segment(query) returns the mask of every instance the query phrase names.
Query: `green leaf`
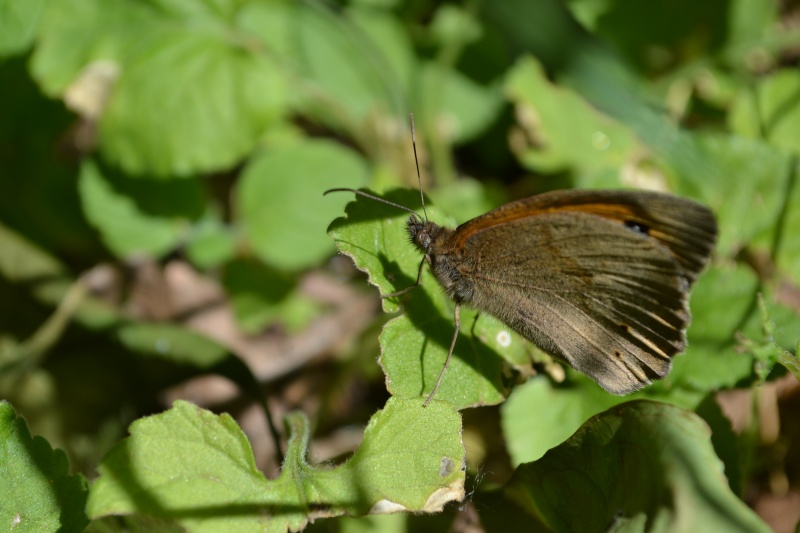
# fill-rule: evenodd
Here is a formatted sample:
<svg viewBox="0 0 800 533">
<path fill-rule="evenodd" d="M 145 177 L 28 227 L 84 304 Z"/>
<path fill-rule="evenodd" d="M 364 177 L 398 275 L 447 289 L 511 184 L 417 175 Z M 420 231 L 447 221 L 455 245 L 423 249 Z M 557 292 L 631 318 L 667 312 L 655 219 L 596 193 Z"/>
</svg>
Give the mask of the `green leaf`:
<svg viewBox="0 0 800 533">
<path fill-rule="evenodd" d="M 31 61 L 31 72 L 41 85 L 44 92 L 52 97 L 60 96 L 89 64 L 103 60 L 119 66 L 138 42 L 142 42 L 142 28 L 152 29 L 157 28 L 158 17 L 150 4 L 125 0 L 62 0 L 49 3 L 41 21 L 40 36 Z"/>
<path fill-rule="evenodd" d="M 387 136 L 386 131 L 407 112 L 408 100 L 415 100 L 414 109 L 422 126 L 442 134 L 450 142 L 464 142 L 473 138 L 486 129 L 496 117 L 502 106 L 501 92 L 497 85 L 481 86 L 453 69 L 431 62 L 419 67 L 409 38 L 402 30 L 401 22 L 393 15 L 373 9 L 351 7 L 342 17 L 317 5 L 296 10 L 296 26 L 299 30 L 297 50 L 288 49 L 286 54 L 302 66 L 308 83 L 298 97 L 303 111 L 336 128 L 349 130 L 369 151 L 375 150 L 375 144 Z M 372 125 L 380 126 L 377 138 Z"/>
<path fill-rule="evenodd" d="M 670 378 L 673 382 L 702 391 L 709 391 L 733 386 L 741 380 L 751 375 L 752 357 L 735 350 L 732 341 L 735 331 L 742 326 L 741 320 L 748 314 L 749 297 L 756 290 L 757 280 L 751 271 L 743 266 L 726 265 L 710 269 L 700 277 L 693 288 L 691 298 L 692 323 L 688 331 L 689 342 L 686 353 L 675 357 Z"/>
<path fill-rule="evenodd" d="M 336 505 L 342 505 L 348 515 L 410 511 L 439 512 L 447 502 L 461 500 L 464 496 L 465 473 L 463 467 L 465 454 L 460 435 L 461 429 L 460 415 L 446 402 L 435 401 L 423 408 L 421 400 L 406 400 L 391 398 L 383 409 L 373 416 L 366 427 L 362 444 L 345 464 L 332 470 L 315 470 L 321 482 L 316 483 L 313 477 L 309 479 L 308 487 L 314 486 L 319 496 L 330 495 L 329 499 Z"/>
<path fill-rule="evenodd" d="M 550 449 L 558 445 L 570 436 L 584 423 L 593 416 L 627 399 L 612 395 L 593 385 L 556 388 L 544 377 L 531 379 L 523 385 L 515 388 L 507 400 L 501 407 L 501 425 L 513 466 L 539 459 Z"/>
<path fill-rule="evenodd" d="M 178 525 L 166 520 L 162 520 L 146 516 L 138 515 L 130 515 L 128 516 L 111 516 L 93 520 L 90 524 L 85 533 L 177 533 L 185 533 L 186 530 Z"/>
<path fill-rule="evenodd" d="M 456 181 L 440 184 L 429 193 L 436 205 L 446 212 L 454 214 L 457 223 L 462 223 L 481 215 L 508 201 L 508 197 L 505 191 L 496 184 L 490 184 L 471 178 L 463 176 Z"/>
<path fill-rule="evenodd" d="M 772 248 L 776 265 L 780 273 L 779 277 L 786 276 L 795 287 L 800 285 L 800 233 L 791 229 L 800 227 L 800 180 L 798 176 L 800 172 L 800 164 L 796 157 L 790 170 L 792 174 L 787 181 L 787 185 L 784 189 L 784 204 L 776 225 L 777 238 L 772 241 L 776 243 Z M 779 287 L 776 291 L 788 291 L 788 284 L 783 287 Z"/>
<path fill-rule="evenodd" d="M 714 401 L 713 393 L 706 395 L 673 385 L 667 387 L 663 381 L 634 394 L 623 397 L 610 395 L 588 378 L 573 371 L 567 371 L 568 379 L 564 384 L 554 385 L 545 378 L 533 378 L 523 385 L 516 387 L 501 408 L 501 426 L 513 466 L 539 459 L 550 449 L 563 442 L 592 417 L 614 406 L 636 399 L 646 399 L 666 402 L 685 409 L 696 410 L 714 429 L 713 443 L 717 451 L 725 460 L 728 477 L 733 477 L 731 487 L 738 487 L 739 477 L 738 452 L 735 448 L 736 438 L 731 429 L 730 422 L 722 413 Z M 542 409 L 532 409 L 531 406 L 547 406 Z"/>
<path fill-rule="evenodd" d="M 323 197 L 322 192 L 331 187 L 359 187 L 367 182 L 368 170 L 362 159 L 350 150 L 332 142 L 307 140 L 301 144 L 275 147 L 252 159 L 244 170 L 236 191 L 236 200 L 244 231 L 259 258 L 274 267 L 287 270 L 298 270 L 318 264 L 334 250 L 325 233 L 326 224 L 342 209 L 346 199 L 342 197 Z"/>
<path fill-rule="evenodd" d="M 179 364 L 192 366 L 201 369 L 209 369 L 222 363 L 230 354 L 224 347 L 198 333 L 186 329 L 177 325 L 165 323 L 142 323 L 130 322 L 119 326 L 116 331 L 117 338 L 125 346 L 132 351 L 146 356 L 153 356 Z"/>
<path fill-rule="evenodd" d="M 217 216 L 207 216 L 196 224 L 189 236 L 186 245 L 186 254 L 193 264 L 202 269 L 207 269 L 215 267 L 232 259 L 236 252 L 236 236 L 231 228 L 227 227 Z"/>
<path fill-rule="evenodd" d="M 68 273 L 68 269 L 58 259 L 32 244 L 25 238 L 3 224 L 0 224 L 0 249 L 4 251 L 0 255 L 0 273 L 6 279 L 14 283 L 29 283 L 37 279 L 61 277 Z"/>
<path fill-rule="evenodd" d="M 430 29 L 433 38 L 441 48 L 465 46 L 478 40 L 481 36 L 481 26 L 475 14 L 455 5 L 443 4 L 438 6 L 432 18 Z"/>
<path fill-rule="evenodd" d="M 427 125 L 453 144 L 463 143 L 473 139 L 490 126 L 497 116 L 503 103 L 500 85 L 481 86 L 455 70 L 430 61 L 422 65 L 420 73 L 420 85 L 418 100 L 421 115 Z"/>
<path fill-rule="evenodd" d="M 24 52 L 32 44 L 39 22 L 42 11 L 47 4 L 47 0 L 27 0 L 23 2 L 12 0 L 0 0 L 0 58 Z"/>
<path fill-rule="evenodd" d="M 404 92 L 408 90 L 417 65 L 417 59 L 415 55 L 411 37 L 402 21 L 391 11 L 356 5 L 349 8 L 345 11 L 348 17 L 354 24 L 358 31 L 364 32 L 372 42 L 376 50 L 369 53 L 379 52 L 388 65 L 387 73 L 396 79 L 397 86 L 388 88 L 393 92 L 400 89 Z"/>
<path fill-rule="evenodd" d="M 279 70 L 268 61 L 230 43 L 221 35 L 197 35 L 184 30 L 165 37 L 162 42 L 155 43 L 127 64 L 118 82 L 100 125 L 101 147 L 105 156 L 133 174 L 151 173 L 157 175 L 187 175 L 228 168 L 240 161 L 255 147 L 258 139 L 270 122 L 276 120 L 282 111 L 285 87 Z"/>
<path fill-rule="evenodd" d="M 358 268 L 368 274 L 369 282 L 379 288 L 381 294 L 386 294 L 407 288 L 415 282 L 422 255 L 409 243 L 406 223 L 409 213 L 357 195 L 355 202 L 348 203 L 344 217 L 335 219 L 328 228 L 328 233 L 333 237 L 340 252 L 352 258 Z M 394 190 L 380 196 L 385 199 L 421 213 L 419 192 L 407 190 Z M 447 299 L 440 291 L 430 290 L 428 296 L 440 312 L 447 310 Z M 452 225 L 452 220 L 444 218 L 433 206 L 427 205 L 428 215 L 443 224 Z M 383 309 L 390 312 L 397 311 L 400 307 L 397 299 L 383 299 Z M 430 282 L 435 283 L 425 268 L 422 287 L 428 287 Z"/>
<path fill-rule="evenodd" d="M 797 100 L 797 94 L 800 89 L 800 74 L 793 70 L 784 69 L 759 79 L 756 87 L 742 88 L 729 117 L 730 128 L 736 133 L 757 139 L 763 138 L 771 145 L 796 154 L 800 153 L 800 104 Z"/>
<path fill-rule="evenodd" d="M 534 58 L 527 57 L 520 60 L 507 76 L 506 92 L 516 106 L 520 124 L 524 130 L 525 137 L 519 137 L 512 145 L 520 162 L 528 168 L 545 172 L 554 172 L 569 169 L 574 169 L 587 172 L 610 168 L 619 169 L 625 165 L 641 147 L 629 129 L 597 111 L 579 95 L 566 88 L 554 85 L 546 76 L 541 65 Z"/>
<path fill-rule="evenodd" d="M 453 313 L 454 304 L 446 297 L 436 281 L 425 266 L 421 285 L 402 297 L 383 300 L 384 310 L 394 311 L 399 308 L 398 302 L 403 302 L 405 315 L 394 319 L 385 326 L 380 339 L 382 351 L 381 363 L 387 375 L 388 389 L 394 394 L 408 398 L 428 396 L 443 366 L 454 330 Z M 368 273 L 370 283 L 377 285 L 383 295 L 413 286 L 422 259 L 419 251 L 409 242 L 405 221 L 408 215 L 400 210 L 359 196 L 356 201 L 347 205 L 346 218 L 336 219 L 328 229 L 341 252 L 353 258 L 358 268 Z M 454 352 L 437 397 L 452 402 L 458 407 L 493 404 L 501 402 L 505 388 L 501 378 L 502 358 L 518 362 L 521 339 L 511 335 L 507 327 L 493 319 L 479 318 L 476 325 L 473 311 L 463 309 L 461 315 L 461 330 Z M 382 196 L 390 201 L 413 208 L 419 205 L 419 194 L 412 191 L 394 191 Z M 433 206 L 427 205 L 428 215 L 436 221 L 442 218 Z M 473 326 L 478 338 L 472 336 Z"/>
<path fill-rule="evenodd" d="M 43 437 L 32 438 L 24 420 L 16 415 L 11 405 L 5 401 L 0 401 L 0 470 L 3 474 L 0 478 L 0 521 L 8 531 L 43 531 L 82 532 L 88 521 L 84 509 L 88 492 L 88 484 L 82 475 L 69 475 L 69 465 L 65 452 L 53 449 Z"/>
<path fill-rule="evenodd" d="M 189 175 L 232 167 L 251 151 L 268 125 L 277 120 L 284 111 L 286 96 L 285 80 L 280 70 L 247 39 L 252 35 L 233 24 L 239 2 L 228 0 L 214 3 L 190 2 L 178 5 L 164 0 L 144 4 L 127 0 L 63 0 L 48 12 L 43 42 L 34 59 L 34 69 L 51 93 L 59 93 L 94 61 L 110 61 L 118 67 L 119 73 L 100 121 L 100 145 L 105 157 L 130 173 L 162 176 Z"/>
<path fill-rule="evenodd" d="M 730 491 L 722 471 L 722 465 L 711 447 L 709 426 L 692 413 L 670 405 L 646 401 L 634 401 L 617 406 L 593 418 L 566 442 L 551 450 L 537 461 L 520 466 L 507 486 L 507 493 L 529 512 L 541 518 L 555 531 L 603 531 L 611 529 L 623 531 L 769 531 L 768 527 L 740 500 Z M 576 502 L 580 502 L 580 512 L 576 512 Z"/>
<path fill-rule="evenodd" d="M 533 54 L 542 62 L 550 79 L 578 93 L 597 110 L 626 127 L 668 168 L 674 191 L 706 200 L 713 208 L 728 206 L 729 197 L 733 195 L 736 200 L 731 207 L 738 215 L 752 207 L 753 194 L 742 193 L 743 203 L 738 203 L 740 192 L 738 185 L 767 185 L 772 180 L 784 180 L 785 170 L 775 173 L 774 154 L 765 161 L 739 148 L 753 149 L 739 138 L 718 134 L 697 135 L 680 128 L 660 109 L 652 105 L 652 96 L 646 93 L 641 81 L 610 47 L 585 32 L 570 15 L 563 3 L 551 2 L 526 2 L 522 0 L 508 0 L 501 3 L 484 3 L 486 17 L 499 25 L 509 43 Z M 773 195 L 780 196 L 780 189 L 765 187 L 766 199 L 764 208 L 756 211 L 769 215 Z M 714 156 L 706 139 L 726 149 L 726 163 L 721 165 Z M 736 236 L 723 231 L 720 243 L 725 251 Z M 747 176 L 748 180 L 737 180 L 737 187 L 730 188 L 731 176 Z M 537 21 L 537 31 L 532 31 L 527 21 Z"/>
<path fill-rule="evenodd" d="M 517 531 L 523 530 L 527 533 L 552 533 L 553 530 L 547 527 L 538 519 L 525 511 L 500 490 L 477 490 L 471 497 L 471 503 L 479 513 L 481 526 L 488 532 Z"/>
<path fill-rule="evenodd" d="M 294 52 L 296 41 L 295 17 L 298 4 L 290 1 L 279 0 L 275 1 L 250 1 L 241 3 L 237 7 L 235 15 L 236 25 L 248 33 L 248 39 L 258 40 L 270 52 L 287 64 L 292 64 L 297 62 Z"/>
<path fill-rule="evenodd" d="M 362 31 L 349 18 L 339 15 L 319 4 L 313 4 L 296 9 L 294 24 L 297 47 L 292 58 L 301 69 L 309 85 L 304 92 L 297 95 L 300 99 L 300 107 L 308 114 L 339 129 L 346 128 L 357 136 L 367 119 L 387 114 L 395 116 L 404 114 L 406 109 L 403 77 L 407 76 L 408 66 L 413 57 L 410 44 L 399 32 L 389 30 L 376 41 L 373 37 L 374 30 Z M 385 21 L 381 25 L 388 29 L 393 23 Z"/>
<path fill-rule="evenodd" d="M 727 32 L 724 55 L 734 66 L 743 69 L 748 69 L 752 64 L 753 56 L 757 54 L 765 55 L 766 49 L 774 47 L 776 43 L 770 43 L 770 34 L 775 35 L 780 27 L 780 5 L 775 2 L 756 2 L 748 0 L 737 0 L 729 4 L 727 19 Z"/>
<path fill-rule="evenodd" d="M 395 399 L 373 417 L 366 429 L 363 442 L 350 460 L 338 467 L 312 467 L 306 460 L 309 426 L 307 418 L 298 412 L 287 417 L 290 438 L 281 476 L 268 482 L 256 467 L 248 441 L 231 417 L 225 414 L 218 416 L 180 400 L 167 412 L 136 421 L 131 427 L 131 436 L 113 449 L 99 466 L 100 477 L 92 487 L 87 507 L 89 515 L 94 518 L 115 514 L 142 514 L 175 522 L 194 531 L 281 531 L 302 529 L 309 519 L 346 514 L 355 515 L 405 510 L 436 512 L 447 502 L 463 498 L 464 473 L 462 469 L 464 450 L 459 438 L 460 417 L 447 403 L 435 402 L 424 409 L 419 401 L 403 401 Z"/>
<path fill-rule="evenodd" d="M 442 370 L 452 337 L 454 326 L 452 319 L 447 320 L 427 312 L 429 306 L 422 297 L 415 296 L 406 309 L 407 315 L 393 319 L 384 328 L 380 337 L 381 352 L 380 363 L 387 377 L 387 388 L 391 394 L 406 398 L 426 397 L 432 390 Z M 498 404 L 504 399 L 504 389 L 501 378 L 501 357 L 486 345 L 471 336 L 460 334 L 450 362 L 435 397 L 449 401 L 459 408 Z M 475 320 L 474 314 L 462 312 L 461 318 L 464 329 Z"/>
<path fill-rule="evenodd" d="M 335 522 L 338 527 L 337 531 L 340 533 L 406 533 L 408 530 L 408 515 L 401 513 L 396 514 L 370 515 L 358 518 L 344 517 L 335 519 Z"/>
<path fill-rule="evenodd" d="M 269 499 L 264 490 L 266 481 L 262 473 L 256 468 L 249 442 L 231 417 L 225 414 L 218 416 L 180 400 L 168 412 L 137 420 L 130 428 L 131 436 L 113 448 L 98 467 L 100 476 L 91 488 L 87 509 L 89 516 L 95 518 L 112 514 L 146 514 L 158 518 L 170 518 L 195 531 L 229 530 L 246 531 L 262 530 L 268 522 L 267 517 L 260 517 L 257 511 Z"/>
<path fill-rule="evenodd" d="M 771 242 L 778 227 L 777 223 L 784 203 L 789 196 L 787 188 L 790 184 L 790 156 L 762 141 L 736 136 L 716 134 L 696 134 L 686 139 L 691 146 L 672 162 L 676 172 L 691 175 L 687 172 L 693 161 L 704 161 L 714 168 L 705 167 L 706 173 L 695 177 L 690 187 L 696 189 L 695 196 L 706 200 L 717 216 L 721 230 L 717 249 L 718 255 L 727 255 L 738 251 L 743 243 L 757 244 L 761 246 Z M 730 176 L 740 176 L 735 187 L 730 187 Z M 741 213 L 749 213 L 746 218 Z"/>
<path fill-rule="evenodd" d="M 615 51 L 619 51 L 628 61 L 642 70 L 661 72 L 679 60 L 688 62 L 703 54 L 712 54 L 721 44 L 726 35 L 728 18 L 719 16 L 733 3 L 720 0 L 712 0 L 701 3 L 682 5 L 671 2 L 651 2 L 645 5 L 637 2 L 623 3 L 581 2 L 577 4 L 596 4 L 588 8 L 595 10 L 594 21 L 583 20 L 588 22 L 598 36 L 613 44 Z"/>
<path fill-rule="evenodd" d="M 708 424 L 712 432 L 711 441 L 716 454 L 724 464 L 724 470 L 730 489 L 737 495 L 743 494 L 746 489 L 744 485 L 742 472 L 745 462 L 744 455 L 739 436 L 733 429 L 731 421 L 722 410 L 717 400 L 716 392 L 710 392 L 694 410 Z"/>
<path fill-rule="evenodd" d="M 198 218 L 202 210 L 203 192 L 198 181 L 194 180 L 159 181 L 145 180 L 127 177 L 102 168 L 92 160 L 86 160 L 82 165 L 79 180 L 79 190 L 85 213 L 90 222 L 100 233 L 106 246 L 119 257 L 126 258 L 136 254 L 146 254 L 157 257 L 166 253 L 176 246 L 187 230 L 190 220 Z"/>
</svg>

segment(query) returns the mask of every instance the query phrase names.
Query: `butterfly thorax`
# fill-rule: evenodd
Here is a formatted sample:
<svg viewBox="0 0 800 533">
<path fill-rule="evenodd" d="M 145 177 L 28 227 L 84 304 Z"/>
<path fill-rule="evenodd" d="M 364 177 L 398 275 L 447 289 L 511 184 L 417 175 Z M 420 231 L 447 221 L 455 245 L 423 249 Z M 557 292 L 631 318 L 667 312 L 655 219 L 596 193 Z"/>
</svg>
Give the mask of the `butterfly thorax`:
<svg viewBox="0 0 800 533">
<path fill-rule="evenodd" d="M 425 254 L 426 259 L 431 266 L 432 272 L 449 297 L 459 303 L 470 303 L 474 295 L 474 285 L 468 274 L 471 269 L 464 261 L 462 255 L 454 247 L 452 238 L 454 230 L 411 216 L 407 222 L 408 230 L 412 243 Z"/>
</svg>

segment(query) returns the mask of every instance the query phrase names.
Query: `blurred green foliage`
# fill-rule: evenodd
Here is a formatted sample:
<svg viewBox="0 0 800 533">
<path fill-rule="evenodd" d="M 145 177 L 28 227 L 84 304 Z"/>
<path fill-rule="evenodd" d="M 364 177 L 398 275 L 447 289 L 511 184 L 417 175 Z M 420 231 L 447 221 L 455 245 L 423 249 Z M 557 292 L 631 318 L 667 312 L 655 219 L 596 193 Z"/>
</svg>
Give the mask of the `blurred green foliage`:
<svg viewBox="0 0 800 533">
<path fill-rule="evenodd" d="M 154 528 L 286 530 L 311 526 L 322 530 L 441 530 L 470 516 L 488 529 L 759 530 L 767 528 L 747 506 L 779 477 L 788 491 L 800 491 L 798 421 L 782 416 L 779 437 L 761 438 L 757 406 L 769 384 L 797 371 L 800 295 L 800 84 L 796 3 L 773 0 L 571 0 L 434 2 L 427 0 L 0 0 L 0 400 L 0 470 L 0 522 L 67 531 Z M 715 259 L 693 291 L 690 345 L 668 378 L 628 398 L 611 397 L 585 377 L 558 368 L 492 318 L 462 312 L 462 333 L 438 399 L 421 411 L 422 390 L 437 376 L 452 333 L 452 307 L 428 274 L 402 305 L 384 300 L 386 315 L 369 314 L 355 336 L 326 342 L 314 325 L 335 313 L 330 302 L 308 292 L 315 273 L 360 295 L 366 283 L 334 260 L 337 245 L 385 293 L 414 283 L 419 257 L 405 237 L 403 211 L 341 193 L 322 196 L 329 187 L 367 188 L 413 209 L 421 207 L 407 114 L 414 112 L 422 181 L 430 213 L 438 223 L 459 223 L 514 198 L 558 188 L 653 188 L 695 198 L 716 211 L 721 231 Z M 243 414 L 248 401 L 307 411 L 287 418 L 282 475 L 269 481 L 255 466 L 269 464 L 231 419 L 180 403 L 165 411 L 165 390 L 208 372 L 225 376 L 244 394 L 213 408 Z M 253 340 L 277 331 L 298 343 L 324 344 L 322 364 L 280 363 L 281 371 L 266 377 L 237 343 L 211 340 L 222 330 Z M 351 460 L 330 468 L 307 463 L 314 432 L 336 435 L 355 424 L 367 429 Z M 208 290 L 210 302 L 223 302 L 230 323 L 201 335 L 179 302 Z M 714 401 L 716 391 L 749 390 L 753 415 L 738 434 Z M 391 511 L 434 512 L 468 492 L 467 504 L 438 515 L 377 517 Z M 176 265 L 202 278 L 180 294 L 173 285 Z M 633 453 L 629 470 L 615 468 L 614 457 Z M 290 400 L 292 383 L 305 388 L 305 400 Z M 483 463 L 498 470 L 481 485 Z M 585 515 L 575 512 L 575 499 L 587 500 Z M 320 519 L 369 513 L 364 519 Z"/>
</svg>

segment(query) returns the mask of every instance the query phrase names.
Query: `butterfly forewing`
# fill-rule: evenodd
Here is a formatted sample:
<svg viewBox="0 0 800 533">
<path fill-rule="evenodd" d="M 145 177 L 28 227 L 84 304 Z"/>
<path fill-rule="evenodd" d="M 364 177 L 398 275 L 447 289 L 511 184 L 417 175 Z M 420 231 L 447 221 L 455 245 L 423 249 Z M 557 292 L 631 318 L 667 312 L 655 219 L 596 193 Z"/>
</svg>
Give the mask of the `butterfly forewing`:
<svg viewBox="0 0 800 533">
<path fill-rule="evenodd" d="M 509 203 L 469 221 L 458 228 L 451 243 L 454 250 L 462 249 L 467 239 L 491 228 L 519 220 L 528 220 L 549 214 L 578 212 L 592 215 L 625 225 L 630 229 L 647 234 L 665 246 L 684 271 L 684 276 L 691 285 L 706 264 L 716 241 L 717 225 L 713 213 L 706 207 L 693 201 L 667 194 L 644 191 L 602 190 L 568 190 L 541 194 Z"/>
</svg>

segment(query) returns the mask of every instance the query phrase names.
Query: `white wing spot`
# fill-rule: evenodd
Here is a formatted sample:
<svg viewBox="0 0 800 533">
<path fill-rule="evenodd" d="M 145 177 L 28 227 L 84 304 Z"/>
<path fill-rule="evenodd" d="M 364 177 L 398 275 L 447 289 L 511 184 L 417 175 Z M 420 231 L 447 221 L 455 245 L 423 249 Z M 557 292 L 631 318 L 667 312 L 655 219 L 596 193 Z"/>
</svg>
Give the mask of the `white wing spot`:
<svg viewBox="0 0 800 533">
<path fill-rule="evenodd" d="M 505 330 L 502 330 L 497 333 L 496 337 L 496 341 L 501 347 L 506 348 L 510 346 L 512 341 L 512 338 L 509 332 Z"/>
</svg>

